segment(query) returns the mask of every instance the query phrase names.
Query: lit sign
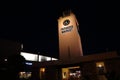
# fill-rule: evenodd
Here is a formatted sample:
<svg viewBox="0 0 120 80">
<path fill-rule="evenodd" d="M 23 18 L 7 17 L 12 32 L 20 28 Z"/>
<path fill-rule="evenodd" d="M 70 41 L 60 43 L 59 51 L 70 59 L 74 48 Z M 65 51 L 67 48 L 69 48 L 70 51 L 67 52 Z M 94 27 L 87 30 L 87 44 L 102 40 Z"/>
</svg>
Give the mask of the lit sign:
<svg viewBox="0 0 120 80">
<path fill-rule="evenodd" d="M 68 19 L 67 19 L 63 21 L 63 25 L 66 27 L 61 28 L 61 31 L 62 33 L 69 32 L 72 30 L 73 26 L 72 25 L 70 26 L 66 26 L 70 24 L 70 20 Z"/>
<path fill-rule="evenodd" d="M 69 32 L 72 30 L 73 26 L 69 26 L 67 27 L 61 28 L 61 31 L 62 33 Z"/>
<path fill-rule="evenodd" d="M 64 21 L 63 24 L 65 26 L 69 25 L 70 21 L 70 19 L 69 21 L 68 19 Z"/>
<path fill-rule="evenodd" d="M 24 63 L 27 65 L 32 65 L 32 63 L 28 62 Z"/>
</svg>

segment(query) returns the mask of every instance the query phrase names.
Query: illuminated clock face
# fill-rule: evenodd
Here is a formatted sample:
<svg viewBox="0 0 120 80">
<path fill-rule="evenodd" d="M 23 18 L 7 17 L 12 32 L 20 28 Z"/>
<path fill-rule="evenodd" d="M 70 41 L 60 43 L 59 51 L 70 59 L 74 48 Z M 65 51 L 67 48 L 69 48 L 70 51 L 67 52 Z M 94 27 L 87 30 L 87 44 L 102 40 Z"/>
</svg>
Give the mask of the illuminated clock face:
<svg viewBox="0 0 120 80">
<path fill-rule="evenodd" d="M 68 19 L 64 21 L 63 24 L 65 26 L 69 25 L 70 21 L 70 19 L 69 21 Z"/>
</svg>

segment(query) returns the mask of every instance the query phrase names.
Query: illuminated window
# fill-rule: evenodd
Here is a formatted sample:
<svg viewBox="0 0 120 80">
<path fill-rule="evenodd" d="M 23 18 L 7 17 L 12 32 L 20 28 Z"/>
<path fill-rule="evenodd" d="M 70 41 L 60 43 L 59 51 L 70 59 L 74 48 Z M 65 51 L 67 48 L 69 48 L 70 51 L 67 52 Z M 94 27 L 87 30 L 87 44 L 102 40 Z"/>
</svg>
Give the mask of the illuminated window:
<svg viewBox="0 0 120 80">
<path fill-rule="evenodd" d="M 50 57 L 39 55 L 39 62 L 47 61 L 51 61 L 51 57 Z"/>
<path fill-rule="evenodd" d="M 58 59 L 46 56 L 34 54 L 25 52 L 21 52 L 20 55 L 21 55 L 28 61 L 37 61 L 41 62 L 46 61 L 58 60 Z M 39 60 L 38 61 L 38 59 L 39 59 Z"/>
<path fill-rule="evenodd" d="M 53 58 L 51 59 L 53 60 L 57 60 L 59 59 Z"/>
<path fill-rule="evenodd" d="M 21 79 L 26 79 L 24 80 L 28 79 L 27 80 L 31 78 L 32 74 L 32 72 L 20 72 L 19 75 L 20 80 Z"/>
<path fill-rule="evenodd" d="M 46 57 L 47 61 L 51 61 L 51 57 Z"/>
<path fill-rule="evenodd" d="M 81 75 L 81 71 L 79 66 L 74 66 L 76 67 L 72 67 L 62 68 L 62 79 L 69 80 L 74 80 L 72 79 L 76 80 L 79 80 Z"/>
<path fill-rule="evenodd" d="M 21 52 L 21 54 L 26 60 L 31 61 L 37 61 L 38 59 L 37 55 L 38 56 L 39 55 L 29 53 L 23 52 Z"/>
</svg>

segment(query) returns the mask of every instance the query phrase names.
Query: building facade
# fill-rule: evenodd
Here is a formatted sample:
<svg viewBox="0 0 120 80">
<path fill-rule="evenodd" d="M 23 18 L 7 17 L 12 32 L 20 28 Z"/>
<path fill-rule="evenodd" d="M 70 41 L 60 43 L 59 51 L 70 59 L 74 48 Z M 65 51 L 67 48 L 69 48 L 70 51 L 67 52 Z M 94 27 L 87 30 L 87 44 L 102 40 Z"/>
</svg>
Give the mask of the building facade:
<svg viewBox="0 0 120 80">
<path fill-rule="evenodd" d="M 39 62 L 34 62 L 32 67 L 33 71 L 32 71 L 33 73 L 32 80 L 49 80 L 47 79 L 56 80 L 84 80 L 86 77 L 86 80 L 108 80 L 107 77 L 108 79 L 107 74 L 108 76 L 110 71 L 110 73 L 114 72 L 115 76 L 111 75 L 109 77 L 111 76 L 114 77 L 113 80 L 114 80 L 120 76 L 119 68 L 120 66 L 119 60 L 120 62 L 120 57 L 118 56 L 118 52 L 115 51 L 95 54 L 84 56 L 83 55 L 81 39 L 79 34 L 78 31 L 79 30 L 78 23 L 74 14 L 70 12 L 67 12 L 67 14 L 65 14 L 61 17 L 58 20 L 58 24 L 59 42 L 59 60 L 53 61 L 44 62 L 38 63 Z M 116 80 L 120 80 L 118 79 L 116 79 Z"/>
<path fill-rule="evenodd" d="M 7 41 L 0 40 L 0 56 L 4 57 L 4 60 L 6 60 L 5 58 L 10 55 L 19 54 L 20 54 L 25 57 L 26 61 L 26 70 L 20 72 L 20 78 L 24 78 L 27 80 L 85 80 L 83 79 L 90 80 L 110 80 L 107 78 L 111 78 L 113 80 L 120 80 L 120 74 L 119 70 L 120 66 L 120 56 L 117 54 L 120 52 L 115 51 L 100 53 L 96 53 L 91 55 L 83 56 L 82 45 L 80 36 L 78 32 L 79 28 L 79 25 L 77 21 L 76 17 L 73 13 L 69 12 L 68 13 L 63 15 L 63 16 L 58 19 L 58 24 L 59 42 L 59 59 L 51 58 L 53 57 L 43 56 L 36 54 L 21 53 L 21 44 L 15 42 Z M 27 55 L 27 56 L 24 55 L 28 54 Z"/>
</svg>

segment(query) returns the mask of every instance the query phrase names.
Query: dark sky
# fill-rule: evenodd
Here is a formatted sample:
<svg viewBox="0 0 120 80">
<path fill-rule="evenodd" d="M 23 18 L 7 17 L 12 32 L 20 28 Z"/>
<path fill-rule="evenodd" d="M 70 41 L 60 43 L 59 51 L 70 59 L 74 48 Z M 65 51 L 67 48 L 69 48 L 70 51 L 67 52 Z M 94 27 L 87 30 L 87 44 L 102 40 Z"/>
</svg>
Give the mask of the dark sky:
<svg viewBox="0 0 120 80">
<path fill-rule="evenodd" d="M 25 1 L 20 0 L 22 1 L 10 2 L 12 1 L 7 2 L 3 1 L 1 7 L 1 11 L 2 15 L 0 17 L 1 22 L 0 23 L 0 38 L 2 38 L 20 42 L 21 43 L 23 43 L 24 47 L 23 51 L 35 53 L 40 52 L 40 54 L 48 55 L 51 56 L 58 57 L 58 33 L 57 28 L 58 30 L 57 23 L 57 19 L 61 16 L 63 11 L 70 9 L 74 12 L 76 16 L 79 23 L 79 26 L 82 43 L 84 55 L 93 54 L 102 52 L 109 51 L 119 50 L 119 36 L 117 28 L 116 30 L 116 25 L 113 19 L 114 19 L 114 14 L 108 12 L 112 12 L 113 9 L 108 5 L 106 8 L 106 4 L 98 5 L 96 1 L 97 0 L 42 0 L 36 1 L 38 0 L 28 1 L 23 0 Z"/>
</svg>

